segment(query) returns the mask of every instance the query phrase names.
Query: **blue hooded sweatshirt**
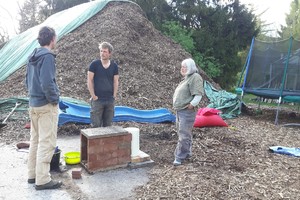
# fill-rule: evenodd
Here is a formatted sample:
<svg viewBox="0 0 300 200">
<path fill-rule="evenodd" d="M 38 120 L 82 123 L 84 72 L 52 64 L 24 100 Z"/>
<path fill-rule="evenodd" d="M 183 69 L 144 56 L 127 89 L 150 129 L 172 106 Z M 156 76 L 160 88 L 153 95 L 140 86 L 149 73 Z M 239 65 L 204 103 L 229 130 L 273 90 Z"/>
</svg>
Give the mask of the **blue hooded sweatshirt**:
<svg viewBox="0 0 300 200">
<path fill-rule="evenodd" d="M 56 81 L 56 70 L 55 59 L 56 55 L 46 48 L 42 47 L 35 49 L 28 59 L 26 75 L 26 80 L 25 78 L 26 85 L 29 95 L 29 106 L 34 107 L 40 107 L 50 103 L 53 104 L 58 104 L 59 100 L 59 90 Z"/>
</svg>

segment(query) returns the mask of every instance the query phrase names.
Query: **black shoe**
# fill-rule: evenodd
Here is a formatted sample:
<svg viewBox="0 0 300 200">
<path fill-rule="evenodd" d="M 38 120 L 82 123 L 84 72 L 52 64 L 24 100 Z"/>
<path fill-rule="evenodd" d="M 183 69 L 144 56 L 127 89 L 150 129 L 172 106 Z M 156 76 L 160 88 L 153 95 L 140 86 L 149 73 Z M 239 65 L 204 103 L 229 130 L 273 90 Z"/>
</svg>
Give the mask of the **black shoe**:
<svg viewBox="0 0 300 200">
<path fill-rule="evenodd" d="M 28 183 L 30 184 L 34 184 L 35 182 L 35 178 L 31 178 L 33 179 L 28 179 Z"/>
<path fill-rule="evenodd" d="M 62 184 L 62 182 L 60 181 L 55 181 L 51 180 L 51 181 L 45 184 L 41 185 L 36 185 L 35 188 L 37 190 L 54 189 L 55 189 L 59 188 Z"/>
</svg>

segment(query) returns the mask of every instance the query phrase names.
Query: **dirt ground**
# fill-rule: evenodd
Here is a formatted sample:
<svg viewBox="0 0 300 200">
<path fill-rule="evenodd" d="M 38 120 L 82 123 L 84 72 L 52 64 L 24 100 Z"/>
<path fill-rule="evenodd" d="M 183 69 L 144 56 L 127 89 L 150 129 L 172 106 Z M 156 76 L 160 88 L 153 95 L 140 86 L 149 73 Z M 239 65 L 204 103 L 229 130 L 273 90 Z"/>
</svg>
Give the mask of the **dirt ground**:
<svg viewBox="0 0 300 200">
<path fill-rule="evenodd" d="M 230 127 L 217 127 L 197 128 L 193 129 L 193 157 L 183 165 L 178 167 L 172 167 L 173 155 L 177 140 L 175 124 L 143 124 L 131 122 L 114 123 L 114 125 L 126 127 L 140 127 L 140 149 L 150 155 L 155 164 L 149 173 L 150 182 L 135 189 L 135 199 L 295 199 L 299 199 L 300 183 L 300 175 L 299 158 L 285 155 L 276 154 L 269 151 L 270 146 L 300 147 L 300 135 L 299 127 L 285 127 L 281 124 L 299 122 L 299 114 L 291 116 L 292 110 L 280 110 L 280 125 L 274 125 L 275 109 L 263 108 L 262 114 L 256 114 L 255 110 L 256 105 L 247 112 L 234 119 L 226 120 Z M 0 132 L 1 137 L 0 143 L 12 144 L 29 139 L 29 130 L 23 128 L 27 121 L 25 112 L 17 112 Z M 81 128 L 87 128 L 89 125 L 67 124 L 59 128 L 58 136 L 67 136 L 78 135 Z M 75 185 L 66 183 L 68 192 L 76 199 L 89 199 L 86 195 L 78 193 Z M 60 174 L 58 178 L 65 179 L 66 175 Z"/>
<path fill-rule="evenodd" d="M 178 167 L 172 167 L 173 155 L 177 140 L 177 134 L 174 124 L 144 124 L 132 122 L 113 123 L 118 126 L 129 127 L 133 126 L 140 128 L 140 149 L 151 156 L 156 164 L 150 172 L 150 181 L 145 185 L 135 189 L 135 199 L 299 199 L 300 187 L 300 175 L 299 158 L 271 153 L 268 147 L 275 146 L 300 147 L 300 136 L 299 127 L 285 127 L 281 124 L 299 122 L 299 110 L 281 109 L 279 117 L 280 125 L 274 125 L 275 108 L 263 107 L 262 114 L 256 113 L 256 105 L 248 105 L 248 109 L 236 119 L 225 120 L 230 127 L 194 128 L 193 133 L 193 157 L 183 165 Z M 56 50 L 58 74 L 57 79 L 62 96 L 71 97 L 88 102 L 89 97 L 86 85 L 86 76 L 89 63 L 94 59 L 98 58 L 98 43 L 105 41 L 111 42 L 115 46 L 114 59 L 119 64 L 120 82 L 120 89 L 116 104 L 141 109 L 153 109 L 163 107 L 172 110 L 172 95 L 181 78 L 179 73 L 180 63 L 185 58 L 190 56 L 177 44 L 157 31 L 145 17 L 140 8 L 133 3 L 111 3 L 95 16 L 75 30 L 62 38 L 59 42 Z M 27 113 L 18 111 L 9 119 L 8 125 L 0 130 L 0 143 L 12 144 L 29 139 L 29 130 L 24 128 L 29 119 Z M 25 72 L 25 66 L 0 84 L 1 98 L 20 97 L 26 97 L 26 91 L 23 84 Z M 66 124 L 59 128 L 58 135 L 78 135 L 81 129 L 90 126 L 77 124 Z M 210 81 L 216 88 L 220 87 L 201 71 L 200 73 L 204 79 Z M 200 106 L 205 107 L 209 102 L 205 96 Z M 81 199 L 73 188 L 74 198 Z M 2 113 L 0 120 L 4 117 Z"/>
</svg>

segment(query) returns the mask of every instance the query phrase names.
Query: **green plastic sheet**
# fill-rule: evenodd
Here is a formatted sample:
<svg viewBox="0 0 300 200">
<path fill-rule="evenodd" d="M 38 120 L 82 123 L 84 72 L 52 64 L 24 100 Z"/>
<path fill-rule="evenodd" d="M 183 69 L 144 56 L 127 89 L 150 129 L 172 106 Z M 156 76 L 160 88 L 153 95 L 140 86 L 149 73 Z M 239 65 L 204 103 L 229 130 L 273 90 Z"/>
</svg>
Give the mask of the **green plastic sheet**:
<svg viewBox="0 0 300 200">
<path fill-rule="evenodd" d="M 0 113 L 4 113 L 9 112 L 14 108 L 17 102 L 21 103 L 21 105 L 15 110 L 18 111 L 26 111 L 27 113 L 29 106 L 29 98 L 27 97 L 13 97 L 9 98 L 0 98 Z M 89 103 L 85 102 L 86 101 L 76 99 L 71 97 L 60 97 L 61 100 L 77 104 L 82 105 L 89 105 Z"/>
<path fill-rule="evenodd" d="M 241 113 L 240 110 L 241 101 L 237 95 L 226 91 L 224 90 L 219 91 L 212 86 L 209 82 L 205 81 L 204 82 L 204 86 L 205 92 L 207 96 L 210 101 L 209 105 L 206 107 L 218 109 L 222 112 L 220 115 L 223 119 L 231 118 L 235 118 L 236 117 Z"/>
</svg>

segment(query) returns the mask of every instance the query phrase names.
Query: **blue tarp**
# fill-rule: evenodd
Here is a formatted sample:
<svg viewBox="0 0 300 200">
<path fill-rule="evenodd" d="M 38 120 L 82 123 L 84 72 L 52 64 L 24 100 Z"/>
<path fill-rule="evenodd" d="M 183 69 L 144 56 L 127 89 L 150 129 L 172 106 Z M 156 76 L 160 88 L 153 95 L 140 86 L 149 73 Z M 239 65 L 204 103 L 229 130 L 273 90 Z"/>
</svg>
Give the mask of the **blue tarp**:
<svg viewBox="0 0 300 200">
<path fill-rule="evenodd" d="M 157 109 L 151 110 L 139 110 L 132 108 L 124 106 L 115 106 L 115 115 L 112 122 L 131 121 L 145 123 L 156 123 L 171 122 L 175 122 L 176 118 L 170 111 L 164 108 Z M 59 126 L 69 122 L 84 123 L 89 124 L 91 123 L 90 118 L 90 105 L 82 105 L 74 103 L 64 101 L 60 101 L 59 108 L 60 106 L 59 121 Z"/>
<path fill-rule="evenodd" d="M 168 109 L 164 108 L 149 110 L 140 110 L 129 107 L 123 106 L 115 106 L 115 115 L 113 119 L 114 122 L 122 122 L 129 121 L 145 123 L 154 123 L 175 122 L 176 118 Z M 59 126 L 69 122 L 76 123 L 81 123 L 90 124 L 90 105 L 86 102 L 66 97 L 61 97 L 59 105 Z M 13 107 L 15 106 L 16 102 L 20 102 L 23 104 L 16 110 L 18 111 L 27 112 L 28 108 L 28 98 L 26 97 L 24 98 L 18 98 L 0 99 L 0 112 L 10 112 Z"/>
<path fill-rule="evenodd" d="M 300 157 L 300 148 L 291 147 L 275 146 L 271 146 L 273 147 L 269 147 L 269 148 L 272 152 L 280 154 L 284 154 L 292 156 Z"/>
</svg>

